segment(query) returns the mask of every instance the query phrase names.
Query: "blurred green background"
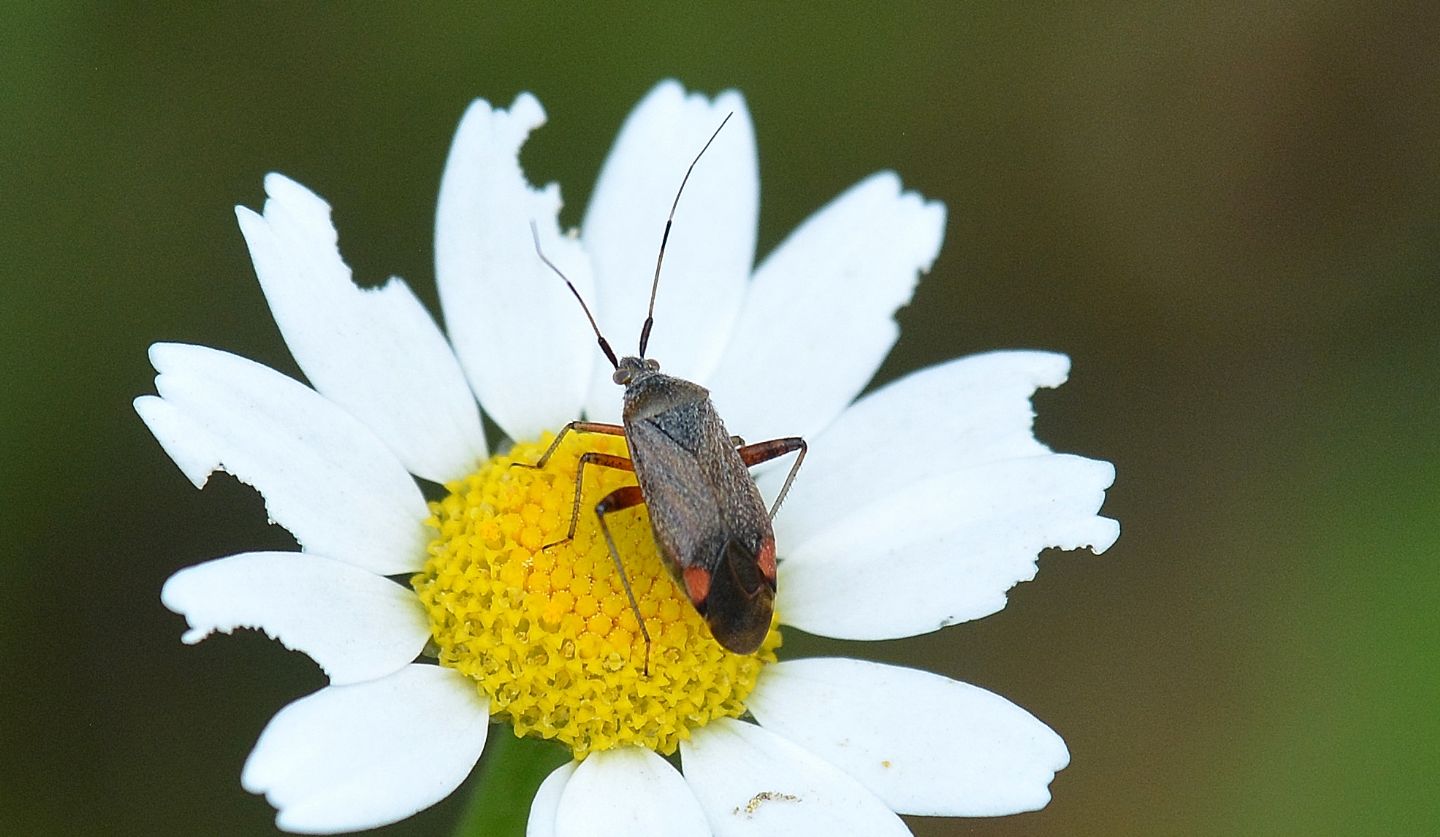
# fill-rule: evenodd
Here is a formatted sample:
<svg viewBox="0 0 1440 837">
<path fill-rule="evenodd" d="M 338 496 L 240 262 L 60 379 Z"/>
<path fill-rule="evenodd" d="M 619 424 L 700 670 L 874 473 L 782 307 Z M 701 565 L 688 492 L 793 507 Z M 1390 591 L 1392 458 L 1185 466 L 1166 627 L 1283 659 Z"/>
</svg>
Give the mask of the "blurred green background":
<svg viewBox="0 0 1440 837">
<path fill-rule="evenodd" d="M 238 787 L 240 764 L 273 711 L 322 684 L 314 665 L 253 633 L 182 647 L 182 620 L 159 605 L 160 583 L 182 565 L 246 549 L 287 547 L 252 492 L 225 478 L 196 493 L 133 415 L 130 399 L 153 388 L 145 347 L 155 340 L 199 341 L 295 371 L 268 313 L 232 215 L 233 204 L 261 205 L 263 173 L 279 169 L 333 203 L 344 255 L 365 284 L 398 273 L 435 309 L 431 234 L 437 185 L 453 128 L 472 97 L 504 103 L 533 90 L 552 117 L 525 148 L 529 177 L 563 184 L 566 222 L 577 223 L 608 145 L 633 102 L 664 76 L 705 92 L 740 88 L 756 119 L 762 176 L 761 253 L 845 186 L 882 167 L 950 208 L 946 247 L 909 308 L 881 381 L 956 355 L 1002 347 L 1045 347 L 1073 356 L 1072 382 L 1038 399 L 1040 436 L 1054 447 L 1114 461 L 1119 477 L 1106 505 L 1125 533 L 1108 555 L 1052 554 L 999 615 L 924 637 L 859 649 L 878 658 L 925 666 L 1003 693 L 1061 731 L 1073 753 L 1045 811 L 1001 820 L 910 820 L 917 835 L 1420 834 L 1440 829 L 1440 577 L 1436 504 L 1440 492 L 1440 5 L 1349 2 L 731 6 L 530 5 L 512 12 L 403 5 L 8 5 L 0 14 L 0 331 L 0 654 L 0 827 L 13 834 L 269 834 L 273 810 Z M 463 794 L 383 833 L 446 834 L 463 808 Z"/>
</svg>

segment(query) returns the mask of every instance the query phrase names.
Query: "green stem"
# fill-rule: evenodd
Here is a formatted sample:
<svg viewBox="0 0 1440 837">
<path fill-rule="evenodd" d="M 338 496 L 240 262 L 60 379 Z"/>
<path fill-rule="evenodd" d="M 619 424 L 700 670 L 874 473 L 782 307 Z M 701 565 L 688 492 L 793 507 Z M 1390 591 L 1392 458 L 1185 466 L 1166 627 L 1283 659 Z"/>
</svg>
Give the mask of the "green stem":
<svg viewBox="0 0 1440 837">
<path fill-rule="evenodd" d="M 537 788 L 551 772 L 569 759 L 568 753 L 554 743 L 530 738 L 516 738 L 508 724 L 497 724 L 492 726 L 477 780 L 473 783 L 470 798 L 454 832 L 457 837 L 524 837 L 531 803 Z"/>
</svg>

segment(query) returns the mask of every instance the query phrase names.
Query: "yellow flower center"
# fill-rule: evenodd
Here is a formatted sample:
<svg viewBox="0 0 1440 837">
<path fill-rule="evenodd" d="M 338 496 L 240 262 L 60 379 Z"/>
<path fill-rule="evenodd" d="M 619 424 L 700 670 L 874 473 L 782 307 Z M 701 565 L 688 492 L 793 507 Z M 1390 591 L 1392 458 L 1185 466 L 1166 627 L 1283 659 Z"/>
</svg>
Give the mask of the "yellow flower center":
<svg viewBox="0 0 1440 837">
<path fill-rule="evenodd" d="M 740 716 L 763 663 L 773 662 L 781 639 L 774 622 L 759 652 L 745 657 L 723 649 L 664 566 L 643 507 L 606 516 L 652 643 L 647 677 L 645 642 L 592 510 L 599 499 L 619 486 L 635 484 L 633 473 L 587 466 L 575 539 L 543 549 L 564 538 L 570 522 L 578 456 L 591 449 L 626 456 L 622 438 L 591 434 L 569 434 L 543 469 L 512 467 L 512 463 L 535 464 L 554 436 L 548 433 L 541 441 L 516 444 L 507 455 L 493 457 L 467 478 L 447 485 L 448 497 L 432 504 L 430 524 L 438 530 L 425 567 L 411 582 L 426 608 L 440 663 L 473 678 L 490 702 L 491 714 L 513 724 L 516 734 L 560 740 L 579 758 L 593 751 L 634 744 L 668 755 L 697 728 L 717 718 Z"/>
</svg>

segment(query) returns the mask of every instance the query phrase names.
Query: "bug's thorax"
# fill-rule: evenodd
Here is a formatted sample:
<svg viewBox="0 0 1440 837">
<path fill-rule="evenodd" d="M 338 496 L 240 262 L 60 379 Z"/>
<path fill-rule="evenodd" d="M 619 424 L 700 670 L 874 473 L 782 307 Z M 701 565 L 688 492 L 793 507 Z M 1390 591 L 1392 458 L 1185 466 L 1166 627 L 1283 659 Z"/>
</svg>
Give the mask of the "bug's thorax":
<svg viewBox="0 0 1440 837">
<path fill-rule="evenodd" d="M 666 413 L 677 407 L 709 401 L 709 391 L 698 384 L 660 372 L 658 362 L 653 359 L 644 359 L 636 357 L 626 357 L 621 359 L 612 379 L 625 387 L 624 399 L 624 422 L 629 422 Z"/>
</svg>

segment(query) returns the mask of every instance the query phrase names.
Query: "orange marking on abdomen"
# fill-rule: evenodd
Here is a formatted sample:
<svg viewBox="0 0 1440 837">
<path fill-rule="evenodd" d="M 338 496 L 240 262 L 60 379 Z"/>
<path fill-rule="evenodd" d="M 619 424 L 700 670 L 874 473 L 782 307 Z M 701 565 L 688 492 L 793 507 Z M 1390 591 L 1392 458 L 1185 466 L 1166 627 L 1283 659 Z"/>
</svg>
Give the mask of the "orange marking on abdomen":
<svg viewBox="0 0 1440 837">
<path fill-rule="evenodd" d="M 712 574 L 700 566 L 693 565 L 683 569 L 683 578 L 687 593 L 692 602 L 697 609 L 702 609 L 707 599 Z"/>
<path fill-rule="evenodd" d="M 766 538 L 762 543 L 757 558 L 758 566 L 766 579 L 774 586 L 776 579 L 775 542 L 772 538 Z"/>
</svg>

